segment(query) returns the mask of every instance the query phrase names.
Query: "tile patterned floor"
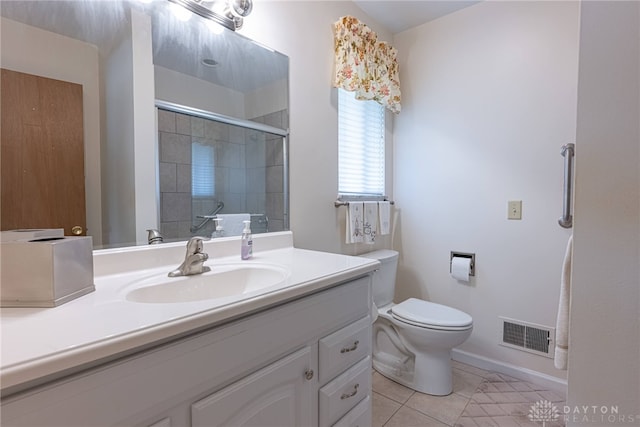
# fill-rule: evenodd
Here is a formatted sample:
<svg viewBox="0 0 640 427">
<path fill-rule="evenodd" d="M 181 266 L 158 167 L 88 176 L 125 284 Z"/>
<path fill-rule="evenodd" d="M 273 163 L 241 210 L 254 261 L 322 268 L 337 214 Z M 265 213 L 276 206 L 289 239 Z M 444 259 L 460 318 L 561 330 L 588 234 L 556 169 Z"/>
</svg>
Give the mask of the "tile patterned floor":
<svg viewBox="0 0 640 427">
<path fill-rule="evenodd" d="M 564 405 L 565 397 L 557 392 L 501 374 L 483 370 L 457 362 L 453 362 L 454 392 L 448 396 L 438 397 L 416 392 L 390 380 L 376 372 L 373 373 L 373 427 L 411 427 L 415 426 L 438 427 L 541 427 L 543 422 L 531 421 L 528 417 L 532 405 L 540 401 L 549 401 L 559 409 Z M 561 418 L 557 420 L 545 423 L 545 427 L 564 427 L 565 423 Z"/>
</svg>

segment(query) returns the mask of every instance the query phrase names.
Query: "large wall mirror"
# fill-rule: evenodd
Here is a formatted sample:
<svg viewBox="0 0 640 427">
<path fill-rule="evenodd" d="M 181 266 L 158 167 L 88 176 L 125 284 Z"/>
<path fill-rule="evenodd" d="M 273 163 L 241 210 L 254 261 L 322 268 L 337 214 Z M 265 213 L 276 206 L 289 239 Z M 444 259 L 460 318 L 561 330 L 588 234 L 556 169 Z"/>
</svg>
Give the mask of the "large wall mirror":
<svg viewBox="0 0 640 427">
<path fill-rule="evenodd" d="M 176 6 L 166 0 L 145 3 L 137 1 L 4 1 L 0 2 L 1 23 L 2 115 L 14 125 L 2 125 L 2 229 L 64 227 L 66 234 L 85 233 L 93 237 L 95 248 L 148 244 L 148 229 L 159 229 L 165 241 L 185 240 L 192 236 L 236 235 L 243 220 L 250 220 L 253 233 L 287 230 L 288 226 L 288 57 L 189 12 L 187 21 L 178 18 L 169 8 Z M 215 224 L 220 218 L 223 231 L 217 234 Z M 15 212 L 4 214 L 9 206 Z"/>
</svg>

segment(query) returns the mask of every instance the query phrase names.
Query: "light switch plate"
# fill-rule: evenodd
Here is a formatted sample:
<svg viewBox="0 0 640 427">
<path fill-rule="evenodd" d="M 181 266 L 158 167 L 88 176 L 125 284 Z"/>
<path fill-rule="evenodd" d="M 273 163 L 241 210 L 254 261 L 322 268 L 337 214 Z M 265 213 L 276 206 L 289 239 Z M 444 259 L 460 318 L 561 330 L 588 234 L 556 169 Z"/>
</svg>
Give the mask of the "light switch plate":
<svg viewBox="0 0 640 427">
<path fill-rule="evenodd" d="M 513 220 L 521 220 L 522 218 L 522 201 L 520 200 L 510 200 L 512 201 L 508 201 L 508 219 Z"/>
</svg>

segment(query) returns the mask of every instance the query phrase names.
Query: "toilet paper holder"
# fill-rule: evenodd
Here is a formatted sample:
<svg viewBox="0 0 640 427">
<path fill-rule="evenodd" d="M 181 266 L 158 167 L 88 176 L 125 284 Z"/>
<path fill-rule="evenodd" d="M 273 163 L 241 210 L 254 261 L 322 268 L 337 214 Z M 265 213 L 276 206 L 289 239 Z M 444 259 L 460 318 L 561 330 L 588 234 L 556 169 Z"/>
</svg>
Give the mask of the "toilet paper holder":
<svg viewBox="0 0 640 427">
<path fill-rule="evenodd" d="M 464 258 L 468 258 L 471 260 L 470 263 L 470 269 L 469 276 L 475 276 L 475 253 L 471 253 L 461 252 L 451 251 L 450 254 L 450 274 L 452 271 L 452 262 L 454 257 Z"/>
</svg>

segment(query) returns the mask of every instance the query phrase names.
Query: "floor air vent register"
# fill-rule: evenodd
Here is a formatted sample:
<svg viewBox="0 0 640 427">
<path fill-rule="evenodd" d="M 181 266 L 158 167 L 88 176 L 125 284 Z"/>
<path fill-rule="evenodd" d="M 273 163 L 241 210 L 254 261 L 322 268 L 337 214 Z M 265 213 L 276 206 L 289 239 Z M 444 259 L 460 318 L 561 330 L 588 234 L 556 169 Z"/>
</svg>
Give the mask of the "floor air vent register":
<svg viewBox="0 0 640 427">
<path fill-rule="evenodd" d="M 553 358 L 555 329 L 535 324 L 507 318 L 500 317 L 501 326 L 501 334 L 500 345 L 528 352 L 546 357 Z"/>
</svg>

